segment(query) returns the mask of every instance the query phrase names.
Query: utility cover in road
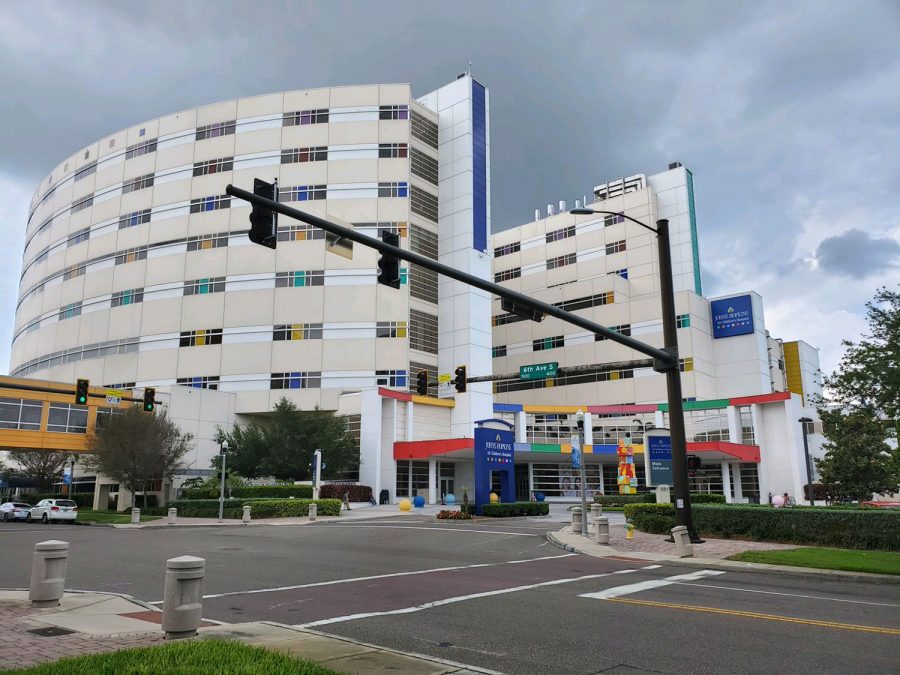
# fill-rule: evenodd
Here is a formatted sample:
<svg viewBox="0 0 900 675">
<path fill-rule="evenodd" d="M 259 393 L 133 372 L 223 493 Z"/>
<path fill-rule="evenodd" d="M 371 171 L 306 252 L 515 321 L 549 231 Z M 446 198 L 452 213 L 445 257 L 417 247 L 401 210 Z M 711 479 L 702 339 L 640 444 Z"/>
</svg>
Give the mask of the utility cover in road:
<svg viewBox="0 0 900 675">
<path fill-rule="evenodd" d="M 537 380 L 557 377 L 558 363 L 556 362 L 520 366 L 520 380 Z"/>
</svg>

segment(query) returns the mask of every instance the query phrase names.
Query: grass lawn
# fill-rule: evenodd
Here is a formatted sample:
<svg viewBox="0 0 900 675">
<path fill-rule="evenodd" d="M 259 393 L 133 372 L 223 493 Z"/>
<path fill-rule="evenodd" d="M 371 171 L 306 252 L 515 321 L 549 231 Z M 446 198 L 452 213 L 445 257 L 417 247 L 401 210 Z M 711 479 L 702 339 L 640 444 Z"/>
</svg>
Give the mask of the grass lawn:
<svg viewBox="0 0 900 675">
<path fill-rule="evenodd" d="M 729 557 L 730 560 L 839 570 L 886 574 L 900 575 L 900 553 L 894 552 L 808 547 L 791 549 L 763 551 L 748 551 Z"/>
<path fill-rule="evenodd" d="M 113 511 L 97 511 L 79 508 L 78 513 L 77 521 L 82 522 L 108 523 L 117 524 L 126 524 L 131 522 L 131 518 L 130 514 L 124 514 Z M 141 515 L 141 522 L 156 520 L 162 518 L 159 516 L 147 516 Z"/>
<path fill-rule="evenodd" d="M 199 675 L 209 673 L 220 675 L 273 675 L 336 675 L 335 671 L 317 665 L 311 662 L 298 659 L 261 648 L 244 645 L 235 641 L 207 640 L 197 641 L 192 640 L 176 642 L 162 646 L 123 650 L 109 653 L 81 656 L 19 670 L 0 671 L 4 675 L 74 675 L 167 674 Z"/>
</svg>

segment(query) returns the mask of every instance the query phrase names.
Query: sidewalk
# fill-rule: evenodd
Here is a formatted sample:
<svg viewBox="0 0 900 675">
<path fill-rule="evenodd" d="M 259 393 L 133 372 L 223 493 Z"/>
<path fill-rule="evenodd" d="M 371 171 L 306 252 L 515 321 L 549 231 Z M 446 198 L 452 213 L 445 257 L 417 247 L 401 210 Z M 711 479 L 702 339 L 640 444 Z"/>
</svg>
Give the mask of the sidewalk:
<svg viewBox="0 0 900 675">
<path fill-rule="evenodd" d="M 115 651 L 119 649 L 160 645 L 166 642 L 161 627 L 162 614 L 160 610 L 129 597 L 115 594 L 67 591 L 59 607 L 34 609 L 28 599 L 28 590 L 0 590 L 0 621 L 4 627 L 0 634 L 0 669 L 16 669 L 78 655 Z M 267 622 L 232 624 L 204 621 L 196 639 L 233 639 L 308 659 L 340 672 L 355 674 L 385 672 L 425 675 L 479 673 L 493 672 L 423 655 L 401 652 L 342 638 Z"/>
</svg>

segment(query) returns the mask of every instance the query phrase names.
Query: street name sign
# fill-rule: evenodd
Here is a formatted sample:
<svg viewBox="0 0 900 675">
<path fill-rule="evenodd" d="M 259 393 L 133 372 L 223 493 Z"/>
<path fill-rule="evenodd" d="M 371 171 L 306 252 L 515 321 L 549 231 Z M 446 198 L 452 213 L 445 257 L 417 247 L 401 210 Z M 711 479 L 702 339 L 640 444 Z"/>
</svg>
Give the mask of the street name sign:
<svg viewBox="0 0 900 675">
<path fill-rule="evenodd" d="M 524 381 L 529 380 L 537 380 L 557 377 L 558 365 L 557 361 L 549 363 L 520 366 L 520 380 Z"/>
</svg>

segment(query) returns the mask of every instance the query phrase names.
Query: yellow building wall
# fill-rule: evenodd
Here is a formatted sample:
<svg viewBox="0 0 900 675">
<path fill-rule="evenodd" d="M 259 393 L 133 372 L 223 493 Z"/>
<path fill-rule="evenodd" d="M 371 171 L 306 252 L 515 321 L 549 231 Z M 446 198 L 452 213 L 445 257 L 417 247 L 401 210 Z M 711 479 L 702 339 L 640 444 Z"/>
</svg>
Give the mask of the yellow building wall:
<svg viewBox="0 0 900 675">
<path fill-rule="evenodd" d="M 803 388 L 799 354 L 799 345 L 797 341 L 783 343 L 783 347 L 787 385 L 788 390 L 793 393 L 800 395 L 804 406 L 806 403 Z"/>
</svg>

